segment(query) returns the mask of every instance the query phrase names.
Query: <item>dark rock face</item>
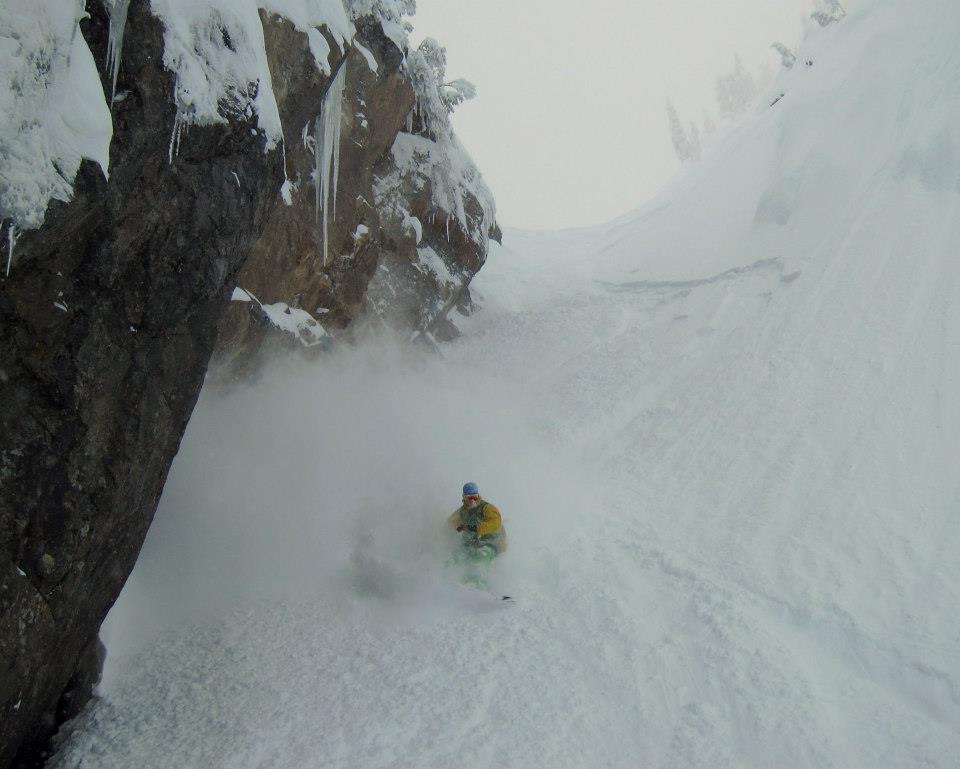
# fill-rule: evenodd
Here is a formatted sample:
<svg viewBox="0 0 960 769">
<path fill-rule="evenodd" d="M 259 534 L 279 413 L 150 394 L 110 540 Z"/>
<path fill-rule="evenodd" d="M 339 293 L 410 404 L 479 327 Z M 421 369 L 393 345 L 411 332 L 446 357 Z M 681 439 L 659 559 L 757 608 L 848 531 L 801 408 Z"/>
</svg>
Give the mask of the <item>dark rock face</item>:
<svg viewBox="0 0 960 769">
<path fill-rule="evenodd" d="M 0 767 L 42 765 L 46 743 L 59 724 L 82 708 L 98 678 L 104 655 L 96 633 L 134 565 L 216 345 L 223 371 L 240 376 L 255 371 L 258 352 L 274 341 L 315 354 L 323 349 L 308 327 L 301 338 L 279 329 L 269 310 L 285 304 L 290 317 L 322 318 L 326 333 L 346 335 L 361 317 L 442 340 L 457 333 L 445 317 L 452 307 L 471 308 L 467 284 L 486 259 L 486 236 L 498 237 L 485 187 L 474 185 L 486 202 L 464 193 L 445 211 L 431 185 L 445 182 L 430 162 L 397 165 L 397 135 L 415 143 L 428 132 L 416 117 L 418 94 L 402 53 L 374 18 L 358 21 L 357 43 L 344 52 L 328 34 L 330 75 L 315 63 L 306 36 L 282 17 L 261 12 L 266 52 L 283 129 L 283 144 L 268 152 L 254 115 L 235 109 L 222 125 L 184 128 L 174 154 L 174 78 L 162 65 L 164 31 L 145 0 L 130 0 L 114 106 L 109 182 L 94 163 L 83 161 L 69 203 L 51 203 L 42 227 L 19 236 L 14 269 L 0 283 Z M 325 244 L 317 210 L 315 130 L 321 106 L 336 77 L 343 77 L 339 180 Z M 97 63 L 105 93 L 111 90 L 106 68 L 109 21 L 100 2 L 89 2 L 82 30 Z M 234 287 L 239 284 L 258 301 L 230 302 Z"/>
<path fill-rule="evenodd" d="M 175 113 L 172 76 L 161 66 L 163 29 L 142 0 L 130 5 L 119 89 L 130 93 L 115 106 L 109 183 L 94 164 L 83 162 L 70 204 L 51 204 L 43 227 L 20 237 L 14 270 L 0 281 L 0 560 L 0 767 L 35 757 L 58 722 L 83 704 L 98 673 L 98 629 L 134 564 L 201 385 L 231 284 L 266 221 L 283 176 L 280 152 L 263 153 L 263 139 L 244 121 L 189 130 L 173 163 L 167 157 Z M 91 3 L 82 30 L 104 74 L 108 22 L 98 3 Z"/>
</svg>

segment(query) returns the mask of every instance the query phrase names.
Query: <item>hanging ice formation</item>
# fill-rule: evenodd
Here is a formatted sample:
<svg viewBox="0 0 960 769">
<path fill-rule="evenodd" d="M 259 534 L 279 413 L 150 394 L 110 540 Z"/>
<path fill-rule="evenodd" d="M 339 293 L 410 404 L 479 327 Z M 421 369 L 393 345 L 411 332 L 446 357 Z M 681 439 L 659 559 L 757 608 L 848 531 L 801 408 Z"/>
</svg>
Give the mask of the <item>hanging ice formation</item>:
<svg viewBox="0 0 960 769">
<path fill-rule="evenodd" d="M 14 248 L 18 237 L 14 223 L 10 222 L 8 226 L 8 251 L 5 275 L 9 277 L 11 265 L 13 260 Z"/>
<path fill-rule="evenodd" d="M 315 122 L 314 153 L 315 165 L 313 175 L 315 190 L 315 209 L 318 222 L 322 209 L 323 257 L 323 265 L 327 266 L 329 249 L 328 238 L 328 224 L 331 216 L 335 222 L 336 210 L 336 198 L 338 181 L 342 108 L 345 66 L 341 66 L 336 73 L 322 101 L 320 114 Z"/>
<path fill-rule="evenodd" d="M 172 131 L 168 154 L 169 163 L 172 164 L 175 157 L 178 155 L 179 151 L 181 137 L 184 126 L 184 121 L 182 118 L 180 110 L 178 109 L 175 119 Z"/>
<path fill-rule="evenodd" d="M 114 0 L 110 10 L 110 17 L 107 59 L 108 70 L 111 76 L 111 103 L 116 97 L 116 88 L 122 51 L 123 38 L 130 0 Z"/>
</svg>

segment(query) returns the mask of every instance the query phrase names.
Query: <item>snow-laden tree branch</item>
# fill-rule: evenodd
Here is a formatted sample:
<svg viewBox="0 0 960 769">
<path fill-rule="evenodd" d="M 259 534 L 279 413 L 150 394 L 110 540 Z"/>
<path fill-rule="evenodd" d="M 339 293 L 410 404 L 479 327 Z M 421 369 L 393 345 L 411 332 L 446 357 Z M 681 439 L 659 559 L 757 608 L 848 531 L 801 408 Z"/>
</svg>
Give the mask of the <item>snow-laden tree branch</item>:
<svg viewBox="0 0 960 769">
<path fill-rule="evenodd" d="M 672 143 L 678 159 L 683 163 L 701 158 L 701 148 L 700 131 L 695 122 L 690 121 L 690 130 L 688 134 L 673 103 L 668 99 L 666 103 L 666 108 Z"/>
</svg>

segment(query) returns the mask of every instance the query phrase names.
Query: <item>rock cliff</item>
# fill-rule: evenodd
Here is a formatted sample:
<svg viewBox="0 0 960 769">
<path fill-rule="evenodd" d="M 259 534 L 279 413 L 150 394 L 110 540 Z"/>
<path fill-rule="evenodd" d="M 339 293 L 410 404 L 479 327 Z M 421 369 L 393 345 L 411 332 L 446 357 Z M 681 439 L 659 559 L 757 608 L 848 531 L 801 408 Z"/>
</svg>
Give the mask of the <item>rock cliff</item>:
<svg viewBox="0 0 960 769">
<path fill-rule="evenodd" d="M 243 375 L 256 365 L 256 356 L 270 340 L 315 353 L 362 320 L 430 339 L 456 334 L 446 315 L 457 302 L 470 305 L 468 282 L 484 263 L 489 236 L 499 239 L 491 194 L 450 127 L 448 115 L 454 104 L 444 100 L 444 51 L 429 39 L 417 49 L 410 49 L 404 35 L 387 35 L 382 17 L 369 7 L 357 10 L 353 43 L 341 57 L 331 57 L 329 78 L 308 65 L 308 39 L 281 15 L 262 13 L 271 71 L 282 86 L 275 88 L 283 126 L 285 154 L 284 205 L 277 205 L 239 276 L 237 293 L 221 324 L 217 360 L 230 373 Z"/>
<path fill-rule="evenodd" d="M 486 257 L 487 238 L 496 232 L 492 199 L 446 119 L 465 89 L 443 82 L 443 52 L 431 42 L 411 51 L 402 14 L 412 11 L 410 0 L 268 0 L 243 2 L 167 0 L 13 0 L 0 13 L 0 31 L 13 45 L 0 50 L 0 70 L 9 73 L 0 133 L 0 216 L 3 220 L 3 272 L 0 276 L 0 737 L 0 765 L 38 761 L 50 733 L 88 699 L 103 657 L 97 630 L 133 567 L 215 347 L 225 369 L 238 376 L 253 369 L 258 351 L 273 338 L 305 351 L 321 351 L 359 321 L 381 322 L 426 338 L 452 333 L 445 315 L 457 302 L 469 302 L 467 285 Z"/>
</svg>

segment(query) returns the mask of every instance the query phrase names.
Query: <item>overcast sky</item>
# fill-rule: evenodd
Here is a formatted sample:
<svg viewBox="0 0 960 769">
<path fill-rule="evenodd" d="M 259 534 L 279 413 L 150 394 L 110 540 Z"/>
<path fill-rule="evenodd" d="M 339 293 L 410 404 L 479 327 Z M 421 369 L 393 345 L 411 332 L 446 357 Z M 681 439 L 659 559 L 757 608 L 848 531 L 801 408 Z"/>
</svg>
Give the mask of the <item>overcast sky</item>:
<svg viewBox="0 0 960 769">
<path fill-rule="evenodd" d="M 715 79 L 732 69 L 737 52 L 753 75 L 775 75 L 780 59 L 768 46 L 777 39 L 793 47 L 802 38 L 804 22 L 816 0 L 417 0 L 414 41 L 433 36 L 448 48 L 448 79 L 464 77 L 478 86 L 478 99 L 460 106 L 454 117 L 455 127 L 495 193 L 500 221 L 507 226 L 554 229 L 604 222 L 633 209 L 650 197 L 678 168 L 666 121 L 665 101 L 669 96 L 684 119 L 702 121 L 704 109 L 716 115 Z"/>
</svg>

